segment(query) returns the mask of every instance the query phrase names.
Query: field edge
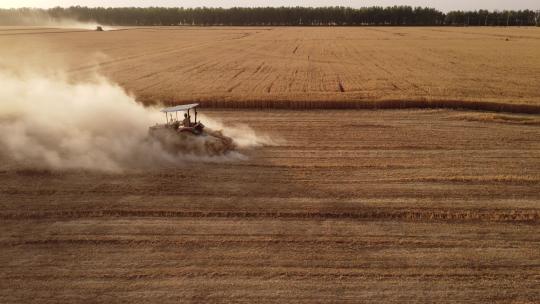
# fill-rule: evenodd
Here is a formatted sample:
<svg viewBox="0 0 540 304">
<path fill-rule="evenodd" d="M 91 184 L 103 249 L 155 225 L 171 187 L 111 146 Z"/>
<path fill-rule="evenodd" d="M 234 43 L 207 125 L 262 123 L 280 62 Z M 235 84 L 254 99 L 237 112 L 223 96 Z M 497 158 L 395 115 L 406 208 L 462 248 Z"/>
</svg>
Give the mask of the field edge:
<svg viewBox="0 0 540 304">
<path fill-rule="evenodd" d="M 396 100 L 392 99 L 386 100 L 364 101 L 348 101 L 338 100 L 334 101 L 320 100 L 240 100 L 214 99 L 175 99 L 177 98 L 156 101 L 154 98 L 137 98 L 138 101 L 146 105 L 153 105 L 157 104 L 170 105 L 174 105 L 188 103 L 199 103 L 203 108 L 224 109 L 273 109 L 296 110 L 315 110 L 326 109 L 331 110 L 348 109 L 363 110 L 386 109 L 441 109 L 482 111 L 511 113 L 522 114 L 540 114 L 540 105 L 528 104 L 505 103 L 501 102 L 479 101 L 454 100 L 450 99 L 430 100 Z"/>
</svg>

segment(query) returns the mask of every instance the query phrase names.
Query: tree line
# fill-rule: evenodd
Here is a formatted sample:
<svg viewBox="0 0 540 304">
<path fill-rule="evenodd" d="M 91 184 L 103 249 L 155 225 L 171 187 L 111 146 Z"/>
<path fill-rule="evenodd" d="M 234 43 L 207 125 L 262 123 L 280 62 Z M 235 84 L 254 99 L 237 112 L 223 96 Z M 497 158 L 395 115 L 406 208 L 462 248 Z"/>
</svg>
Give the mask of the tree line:
<svg viewBox="0 0 540 304">
<path fill-rule="evenodd" d="M 115 8 L 92 8 L 76 6 L 67 8 L 58 7 L 47 9 L 22 8 L 18 9 L 0 9 L 0 25 L 36 25 L 50 23 L 66 19 L 70 19 L 82 22 L 95 22 L 105 25 L 138 26 L 213 25 L 236 26 L 357 26 L 368 25 L 391 26 L 438 26 L 442 25 L 465 26 L 525 26 L 540 25 L 540 11 L 527 10 L 511 11 L 453 11 L 446 13 L 430 8 L 405 6 L 353 8 L 345 7 L 273 7 L 251 8 L 240 7 L 228 8 L 164 8 L 160 7 L 138 8 L 133 7 Z"/>
</svg>

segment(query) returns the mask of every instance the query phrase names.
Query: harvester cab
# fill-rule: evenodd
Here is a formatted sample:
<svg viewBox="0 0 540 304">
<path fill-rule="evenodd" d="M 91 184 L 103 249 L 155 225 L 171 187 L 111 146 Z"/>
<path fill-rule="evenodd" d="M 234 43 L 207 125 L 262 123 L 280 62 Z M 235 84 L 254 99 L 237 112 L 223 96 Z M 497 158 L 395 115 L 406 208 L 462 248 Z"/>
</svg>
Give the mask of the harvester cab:
<svg viewBox="0 0 540 304">
<path fill-rule="evenodd" d="M 177 153 L 182 151 L 201 155 L 222 155 L 232 150 L 236 147 L 232 139 L 222 134 L 222 132 L 208 129 L 197 119 L 197 108 L 200 104 L 186 104 L 162 109 L 161 112 L 165 114 L 165 124 L 157 124 L 149 128 L 149 138 L 160 143 L 162 148 L 172 153 Z M 192 120 L 192 113 L 194 117 Z"/>
<path fill-rule="evenodd" d="M 203 134 L 204 126 L 201 122 L 197 120 L 197 108 L 200 104 L 189 104 L 185 105 L 181 105 L 162 109 L 161 112 L 165 114 L 166 122 L 165 124 L 150 127 L 150 132 L 159 130 L 160 129 L 167 129 L 172 130 L 179 133 L 186 132 L 191 133 L 195 135 L 199 135 Z M 183 120 L 179 120 L 178 112 L 184 112 Z M 195 114 L 194 115 L 194 119 L 192 121 L 191 113 Z"/>
</svg>

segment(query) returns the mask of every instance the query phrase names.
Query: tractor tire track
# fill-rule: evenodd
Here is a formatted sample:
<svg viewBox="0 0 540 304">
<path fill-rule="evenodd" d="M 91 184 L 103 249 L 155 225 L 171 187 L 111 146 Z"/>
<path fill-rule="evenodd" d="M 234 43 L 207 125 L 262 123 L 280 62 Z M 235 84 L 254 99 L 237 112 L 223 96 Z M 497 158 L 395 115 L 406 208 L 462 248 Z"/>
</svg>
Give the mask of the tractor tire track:
<svg viewBox="0 0 540 304">
<path fill-rule="evenodd" d="M 263 218 L 282 219 L 332 219 L 405 221 L 422 222 L 454 221 L 465 222 L 495 222 L 540 224 L 540 209 L 499 210 L 495 209 L 458 210 L 440 209 L 409 209 L 405 210 L 385 208 L 376 209 L 371 208 L 366 210 L 335 212 L 281 212 L 219 211 L 186 211 L 164 210 L 81 210 L 46 212 L 36 212 L 20 213 L 0 212 L 0 218 L 5 220 L 22 219 L 69 219 L 115 217 L 123 218 L 138 217 L 179 218 L 252 218 L 259 219 Z"/>
</svg>

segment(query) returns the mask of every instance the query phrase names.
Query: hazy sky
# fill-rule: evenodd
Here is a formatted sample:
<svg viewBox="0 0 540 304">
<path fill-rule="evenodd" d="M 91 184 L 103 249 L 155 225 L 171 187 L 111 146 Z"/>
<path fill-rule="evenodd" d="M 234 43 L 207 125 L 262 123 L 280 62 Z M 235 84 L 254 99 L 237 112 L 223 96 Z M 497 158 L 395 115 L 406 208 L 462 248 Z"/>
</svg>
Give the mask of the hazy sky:
<svg viewBox="0 0 540 304">
<path fill-rule="evenodd" d="M 457 9 L 470 10 L 483 8 L 492 10 L 497 9 L 501 10 L 508 9 L 540 9 L 540 0 L 434 0 L 430 1 L 422 0 L 313 0 L 290 1 L 280 0 L 184 0 L 115 0 L 111 1 L 95 0 L 0 0 L 0 8 L 27 7 L 34 7 L 47 8 L 57 6 L 67 7 L 76 5 L 87 6 L 119 7 L 126 6 L 146 7 L 151 6 L 178 7 L 192 7 L 205 6 L 209 7 L 256 6 L 348 6 L 353 7 L 372 6 L 376 5 L 381 6 L 400 5 L 423 6 L 438 8 L 444 11 Z"/>
</svg>

